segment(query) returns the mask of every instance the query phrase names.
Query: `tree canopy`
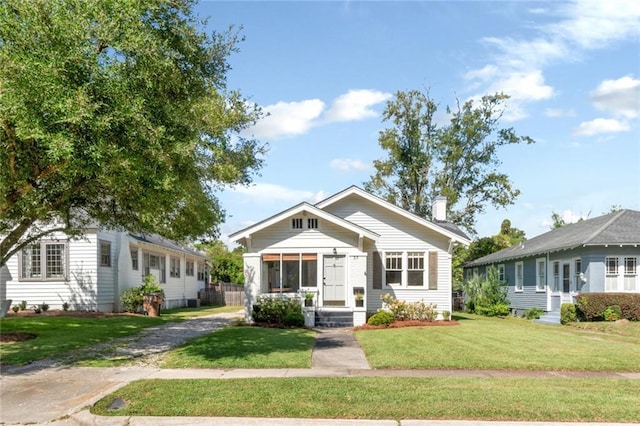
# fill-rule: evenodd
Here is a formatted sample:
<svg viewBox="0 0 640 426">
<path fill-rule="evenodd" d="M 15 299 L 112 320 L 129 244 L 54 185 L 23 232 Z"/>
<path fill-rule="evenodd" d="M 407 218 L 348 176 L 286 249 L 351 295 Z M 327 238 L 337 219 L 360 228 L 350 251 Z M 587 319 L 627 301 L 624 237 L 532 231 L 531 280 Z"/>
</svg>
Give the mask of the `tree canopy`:
<svg viewBox="0 0 640 426">
<path fill-rule="evenodd" d="M 439 127 L 434 118 L 439 106 L 426 94 L 415 89 L 405 92 L 399 91 L 387 104 L 383 114 L 383 121 L 391 122 L 393 126 L 380 132 L 379 144 L 387 154 L 387 158 L 374 161 L 375 173 L 365 185 L 367 190 L 422 217 L 430 216 L 432 200 L 440 194 L 448 198 L 447 211 L 448 219 L 474 234 L 475 219 L 488 205 L 503 207 L 513 203 L 519 192 L 506 175 L 498 171 L 500 162 L 497 156 L 497 148 L 503 145 L 534 142 L 530 137 L 517 135 L 513 128 L 501 128 L 499 124 L 508 96 L 503 94 L 486 95 L 477 101 L 470 100 L 458 105 L 456 110 L 447 109 L 449 123 Z"/>
<path fill-rule="evenodd" d="M 198 248 L 204 252 L 210 260 L 210 274 L 212 283 L 221 283 L 244 284 L 243 255 L 245 251 L 244 247 L 238 246 L 230 251 L 222 241 L 218 240 L 197 245 Z"/>
<path fill-rule="evenodd" d="M 227 89 L 228 56 L 235 52 L 242 37 L 234 28 L 207 35 L 193 11 L 193 0 L 112 0 L 92 1 L 70 0 L 7 0 L 0 3 L 0 266 L 23 245 L 41 237 L 53 229 L 74 232 L 93 221 L 117 229 L 158 233 L 174 240 L 215 235 L 224 215 L 215 193 L 227 185 L 248 184 L 261 166 L 265 147 L 255 140 L 242 137 L 239 133 L 260 118 L 260 111 L 237 91 Z"/>
</svg>

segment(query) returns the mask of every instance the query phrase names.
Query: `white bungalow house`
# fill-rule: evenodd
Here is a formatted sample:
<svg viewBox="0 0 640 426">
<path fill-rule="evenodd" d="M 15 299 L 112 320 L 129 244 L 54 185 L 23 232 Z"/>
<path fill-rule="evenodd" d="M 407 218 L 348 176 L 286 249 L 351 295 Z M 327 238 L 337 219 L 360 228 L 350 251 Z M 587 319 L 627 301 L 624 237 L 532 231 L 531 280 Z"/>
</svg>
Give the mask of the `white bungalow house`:
<svg viewBox="0 0 640 426">
<path fill-rule="evenodd" d="M 252 307 L 259 295 L 300 297 L 309 292 L 315 293 L 316 325 L 357 325 L 365 323 L 366 312 L 373 313 L 382 306 L 380 296 L 389 293 L 398 299 L 410 302 L 419 301 L 436 304 L 439 312 L 452 310 L 451 271 L 452 248 L 457 244 L 469 245 L 470 241 L 456 226 L 446 221 L 446 200 L 439 197 L 434 205 L 434 219 L 430 222 L 357 187 L 352 186 L 314 205 L 304 202 L 231 235 L 231 239 L 246 247 L 247 251 L 244 256 L 245 290 L 245 312 L 247 320 L 251 319 Z M 354 293 L 364 292 L 364 307 L 356 307 Z"/>
<path fill-rule="evenodd" d="M 25 300 L 29 306 L 45 303 L 52 309 L 61 309 L 64 303 L 68 303 L 71 309 L 111 312 L 120 310 L 119 295 L 123 290 L 140 285 L 147 274 L 155 275 L 165 293 L 164 308 L 187 306 L 189 300 L 196 300 L 198 290 L 205 287 L 206 277 L 206 258 L 202 253 L 157 236 L 144 236 L 123 232 L 95 228 L 87 230 L 81 238 L 70 239 L 65 233 L 55 233 L 30 245 L 11 258 L 4 267 L 0 268 L 0 300 L 13 299 L 13 305 Z"/>
</svg>

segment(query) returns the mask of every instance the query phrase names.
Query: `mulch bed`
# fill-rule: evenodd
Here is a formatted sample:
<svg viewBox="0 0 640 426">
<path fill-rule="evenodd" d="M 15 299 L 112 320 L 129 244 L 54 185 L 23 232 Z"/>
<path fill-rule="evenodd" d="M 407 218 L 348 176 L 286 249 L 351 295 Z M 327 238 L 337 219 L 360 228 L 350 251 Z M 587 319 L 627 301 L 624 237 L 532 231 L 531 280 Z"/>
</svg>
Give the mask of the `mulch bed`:
<svg viewBox="0 0 640 426">
<path fill-rule="evenodd" d="M 13 343 L 20 342 L 28 340 L 34 339 L 38 336 L 31 333 L 19 332 L 11 332 L 7 333 L 0 333 L 0 343 Z"/>
<path fill-rule="evenodd" d="M 395 321 L 388 325 L 370 325 L 366 324 L 361 326 L 354 327 L 354 330 L 368 330 L 385 329 L 392 328 L 415 327 L 422 327 L 445 326 L 454 326 L 459 324 L 459 322 L 454 320 L 448 321 L 422 321 L 413 320 L 409 321 Z"/>
</svg>

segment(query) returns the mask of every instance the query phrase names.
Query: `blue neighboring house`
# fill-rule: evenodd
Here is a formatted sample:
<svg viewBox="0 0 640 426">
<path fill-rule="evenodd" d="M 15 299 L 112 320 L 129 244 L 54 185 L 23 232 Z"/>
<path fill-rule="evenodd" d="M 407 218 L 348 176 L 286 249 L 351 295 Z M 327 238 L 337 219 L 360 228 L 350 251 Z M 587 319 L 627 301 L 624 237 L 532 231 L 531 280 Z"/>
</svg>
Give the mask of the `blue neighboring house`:
<svg viewBox="0 0 640 426">
<path fill-rule="evenodd" d="M 576 294 L 588 292 L 619 292 L 640 293 L 640 278 L 638 274 L 638 262 L 640 258 L 640 211 L 624 209 L 616 212 L 570 224 L 532 238 L 522 243 L 491 254 L 467 263 L 463 266 L 465 280 L 475 275 L 485 275 L 488 268 L 494 265 L 498 270 L 500 279 L 508 284 L 508 296 L 512 313 L 520 315 L 524 310 L 534 307 L 542 308 L 547 314 L 545 319 L 551 322 L 558 322 L 561 303 L 574 302 Z"/>
</svg>

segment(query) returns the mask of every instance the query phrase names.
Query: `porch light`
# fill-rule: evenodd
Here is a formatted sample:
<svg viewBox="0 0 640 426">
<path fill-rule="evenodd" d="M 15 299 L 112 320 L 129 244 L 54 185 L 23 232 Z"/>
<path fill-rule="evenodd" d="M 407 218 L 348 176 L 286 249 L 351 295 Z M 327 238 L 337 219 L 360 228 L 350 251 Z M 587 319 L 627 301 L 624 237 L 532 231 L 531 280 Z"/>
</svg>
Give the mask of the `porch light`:
<svg viewBox="0 0 640 426">
<path fill-rule="evenodd" d="M 333 248 L 333 254 L 336 255 L 337 255 L 337 249 L 335 248 Z"/>
</svg>

